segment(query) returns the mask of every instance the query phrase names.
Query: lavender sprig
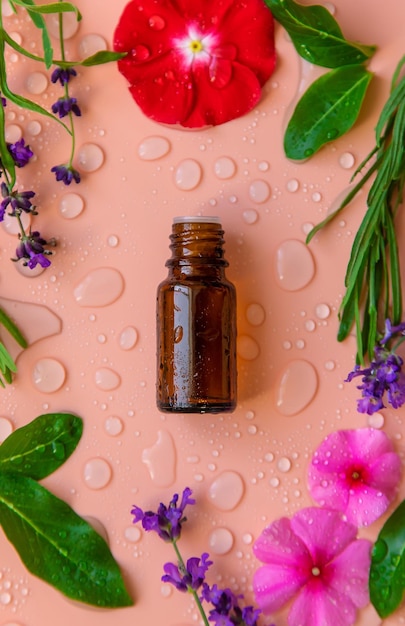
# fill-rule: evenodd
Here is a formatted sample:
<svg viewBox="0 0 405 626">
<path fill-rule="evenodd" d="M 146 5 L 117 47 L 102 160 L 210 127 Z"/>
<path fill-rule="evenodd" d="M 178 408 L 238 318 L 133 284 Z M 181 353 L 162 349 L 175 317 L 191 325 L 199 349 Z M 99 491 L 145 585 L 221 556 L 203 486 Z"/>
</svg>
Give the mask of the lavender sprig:
<svg viewBox="0 0 405 626">
<path fill-rule="evenodd" d="M 210 626 L 210 622 L 216 626 L 256 626 L 260 611 L 251 606 L 239 607 L 239 601 L 244 596 L 234 594 L 230 589 L 219 589 L 215 583 L 211 588 L 205 580 L 207 571 L 213 562 L 209 560 L 209 553 L 203 553 L 201 557 L 191 557 L 185 562 L 179 549 L 178 542 L 181 536 L 182 526 L 187 519 L 184 513 L 186 506 L 195 504 L 191 488 L 185 487 L 179 504 L 179 494 L 174 495 L 168 506 L 161 503 L 158 508 L 157 512 L 145 511 L 135 505 L 131 511 L 134 516 L 133 523 L 141 522 L 144 530 L 155 532 L 164 541 L 172 544 L 177 558 L 177 563 L 164 563 L 164 574 L 161 578 L 162 582 L 171 583 L 178 591 L 191 593 L 194 599 L 205 626 Z M 204 608 L 203 602 L 210 604 L 208 616 Z M 201 596 L 197 593 L 201 588 Z"/>
</svg>

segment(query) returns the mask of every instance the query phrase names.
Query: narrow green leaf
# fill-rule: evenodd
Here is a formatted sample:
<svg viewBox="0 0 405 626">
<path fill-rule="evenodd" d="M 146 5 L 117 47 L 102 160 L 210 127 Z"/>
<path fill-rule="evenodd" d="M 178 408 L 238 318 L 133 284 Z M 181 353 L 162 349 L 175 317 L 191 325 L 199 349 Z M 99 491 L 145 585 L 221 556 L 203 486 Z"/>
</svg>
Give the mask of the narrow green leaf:
<svg viewBox="0 0 405 626">
<path fill-rule="evenodd" d="M 112 555 L 107 544 L 88 523 L 78 516 L 69 506 L 31 478 L 18 474 L 0 473 L 0 521 L 7 538 L 15 547 L 28 570 L 32 573 L 50 584 L 68 597 L 94 606 L 115 608 L 130 606 L 132 601 L 125 587 L 119 568 Z"/>
<path fill-rule="evenodd" d="M 79 11 L 76 6 L 71 3 L 67 2 L 62 2 L 39 5 L 35 4 L 33 0 L 13 0 L 13 4 L 23 7 L 31 13 L 36 14 L 57 14 L 70 12 L 74 12 L 77 16 L 77 20 L 80 21 L 82 17 Z"/>
<path fill-rule="evenodd" d="M 107 50 L 105 51 L 99 51 L 92 55 L 77 63 L 78 65 L 87 66 L 85 67 L 104 64 L 121 59 L 127 55 L 127 53 L 120 53 Z"/>
<path fill-rule="evenodd" d="M 399 257 L 398 244 L 397 242 L 395 228 L 393 219 L 389 210 L 386 210 L 385 220 L 388 248 L 390 273 L 391 279 L 391 284 L 392 316 L 392 321 L 394 325 L 399 324 L 402 320 L 402 308 L 401 285 L 401 281 Z"/>
<path fill-rule="evenodd" d="M 389 97 L 384 106 L 379 117 L 375 130 L 376 140 L 378 146 L 380 144 L 387 132 L 391 119 L 400 103 L 405 99 L 405 82 L 403 79 L 396 87 Z"/>
<path fill-rule="evenodd" d="M 81 418 L 68 413 L 43 414 L 10 434 L 0 446 L 0 472 L 8 472 L 22 474 L 37 480 L 44 478 L 56 470 L 65 462 L 75 449 L 82 435 L 83 425 Z"/>
<path fill-rule="evenodd" d="M 300 99 L 289 122 L 284 139 L 284 147 L 287 157 L 296 160 L 301 160 L 310 157 L 325 144 L 341 136 L 351 128 L 357 119 L 366 91 L 373 75 L 362 66 L 344 66 L 344 67 L 333 70 L 322 76 L 311 85 Z"/>
<path fill-rule="evenodd" d="M 3 344 L 0 341 L 0 371 L 6 376 L 7 369 L 11 372 L 16 372 L 17 370 L 15 363 L 11 356 Z"/>
<path fill-rule="evenodd" d="M 373 548 L 369 580 L 370 599 L 381 618 L 385 618 L 395 611 L 402 602 L 405 586 L 404 570 L 405 566 L 405 499 L 387 520 L 380 532 Z"/>
<path fill-rule="evenodd" d="M 4 108 L 1 104 L 0 109 L 0 150 L 2 165 L 7 172 L 12 187 L 15 181 L 16 176 L 15 172 L 16 168 L 15 163 L 7 147 L 5 127 L 5 115 Z M 5 96 L 3 88 L 4 82 L 1 77 L 5 75 L 6 70 L 4 53 L 5 46 L 2 37 L 0 40 L 0 91 L 2 91 L 4 96 Z M 0 35 L 2 32 L 1 28 Z"/>
<path fill-rule="evenodd" d="M 298 53 L 305 59 L 314 64 L 331 68 L 336 68 L 345 65 L 360 64 L 370 58 L 376 50 L 376 46 L 366 46 L 358 43 L 346 41 L 338 24 L 331 14 L 325 7 L 317 5 L 304 6 L 291 0 L 264 0 L 275 18 L 287 31 Z"/>
<path fill-rule="evenodd" d="M 17 326 L 12 320 L 5 312 L 4 310 L 0 308 L 0 325 L 4 327 L 14 339 L 22 348 L 27 348 L 28 344 L 25 338 Z"/>
</svg>

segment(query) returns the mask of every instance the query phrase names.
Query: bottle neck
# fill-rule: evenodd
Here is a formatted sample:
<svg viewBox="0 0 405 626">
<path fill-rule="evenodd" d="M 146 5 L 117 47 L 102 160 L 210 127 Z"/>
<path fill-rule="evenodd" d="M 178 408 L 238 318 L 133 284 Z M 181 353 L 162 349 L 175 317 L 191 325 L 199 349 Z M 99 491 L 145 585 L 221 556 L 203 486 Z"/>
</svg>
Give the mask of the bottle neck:
<svg viewBox="0 0 405 626">
<path fill-rule="evenodd" d="M 223 276 L 224 268 L 229 265 L 224 256 L 223 246 L 224 242 L 223 236 L 224 232 L 219 222 L 194 221 L 176 222 L 172 225 L 172 234 L 170 235 L 172 256 L 166 263 L 172 273 L 180 272 L 187 275 L 214 275 Z"/>
</svg>

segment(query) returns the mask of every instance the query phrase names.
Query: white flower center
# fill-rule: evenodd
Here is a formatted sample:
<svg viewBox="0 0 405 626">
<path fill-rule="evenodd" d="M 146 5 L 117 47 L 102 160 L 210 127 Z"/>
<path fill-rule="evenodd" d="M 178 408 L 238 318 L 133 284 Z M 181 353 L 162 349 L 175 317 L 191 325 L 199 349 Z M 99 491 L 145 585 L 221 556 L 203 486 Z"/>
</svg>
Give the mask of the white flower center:
<svg viewBox="0 0 405 626">
<path fill-rule="evenodd" d="M 312 571 L 312 575 L 315 576 L 320 576 L 321 572 L 319 568 L 315 566 L 314 566 L 311 571 Z"/>
<path fill-rule="evenodd" d="M 188 30 L 187 35 L 181 38 L 177 38 L 173 39 L 173 46 L 181 52 L 184 61 L 187 67 L 189 67 L 194 63 L 198 62 L 207 65 L 211 62 L 213 50 L 216 44 L 217 37 L 211 33 L 203 35 L 196 27 L 192 26 Z"/>
</svg>

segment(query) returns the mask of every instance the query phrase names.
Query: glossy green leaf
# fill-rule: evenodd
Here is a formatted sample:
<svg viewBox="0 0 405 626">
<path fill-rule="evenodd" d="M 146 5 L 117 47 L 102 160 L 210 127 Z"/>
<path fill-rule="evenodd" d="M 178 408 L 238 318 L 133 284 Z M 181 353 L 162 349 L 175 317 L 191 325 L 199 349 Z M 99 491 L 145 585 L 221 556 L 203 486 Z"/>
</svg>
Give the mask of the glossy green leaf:
<svg viewBox="0 0 405 626">
<path fill-rule="evenodd" d="M 380 532 L 373 548 L 369 580 L 370 600 L 379 614 L 383 619 L 394 612 L 402 602 L 405 588 L 405 499 L 386 522 Z"/>
<path fill-rule="evenodd" d="M 70 12 L 74 12 L 76 15 L 78 21 L 82 19 L 80 12 L 74 4 L 67 2 L 61 2 L 38 5 L 32 0 L 12 0 L 12 4 L 23 7 L 31 13 L 36 14 L 58 14 Z"/>
<path fill-rule="evenodd" d="M 31 478 L 21 475 L 0 472 L 0 519 L 1 525 L 8 539 L 15 547 L 28 570 L 50 584 L 68 597 L 95 606 L 112 608 L 130 606 L 132 601 L 125 587 L 119 568 L 112 555 L 107 544 L 86 521 L 79 517 L 69 506 Z"/>
<path fill-rule="evenodd" d="M 331 14 L 325 7 L 318 5 L 303 6 L 291 0 L 264 0 L 275 18 L 287 31 L 298 53 L 306 60 L 317 65 L 332 68 L 336 68 L 344 65 L 361 64 L 374 54 L 376 47 L 363 45 L 359 43 L 346 41 L 338 24 Z"/>
<path fill-rule="evenodd" d="M 120 53 L 107 50 L 105 51 L 99 51 L 93 55 L 84 59 L 77 64 L 84 66 L 94 66 L 104 64 L 121 59 L 127 55 L 127 53 Z"/>
<path fill-rule="evenodd" d="M 363 66 L 346 66 L 329 72 L 321 77 L 312 84 L 300 99 L 289 122 L 284 139 L 284 147 L 287 157 L 296 160 L 301 160 L 310 157 L 325 144 L 341 136 L 351 128 L 357 119 L 366 91 L 372 76 Z"/>
<path fill-rule="evenodd" d="M 42 415 L 10 434 L 0 446 L 0 472 L 9 472 L 23 474 L 37 480 L 44 478 L 60 467 L 74 451 L 82 435 L 83 423 L 81 418 L 68 413 L 52 413 Z"/>
</svg>

